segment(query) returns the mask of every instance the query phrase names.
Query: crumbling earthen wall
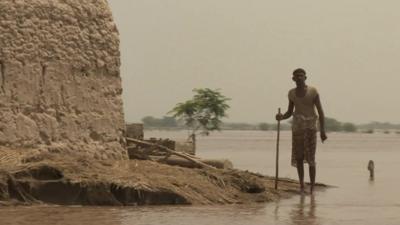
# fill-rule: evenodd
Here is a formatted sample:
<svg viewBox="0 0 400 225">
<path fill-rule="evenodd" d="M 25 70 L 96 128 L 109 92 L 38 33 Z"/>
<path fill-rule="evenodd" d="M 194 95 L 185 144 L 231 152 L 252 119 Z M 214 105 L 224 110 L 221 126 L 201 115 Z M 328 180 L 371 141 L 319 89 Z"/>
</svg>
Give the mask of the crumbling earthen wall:
<svg viewBox="0 0 400 225">
<path fill-rule="evenodd" d="M 120 58 L 118 32 L 112 18 L 112 15 L 106 0 L 0 0 L 0 146 L 5 146 L 57 151 L 81 151 L 97 158 L 127 158 L 122 142 L 122 136 L 125 128 L 121 96 L 122 92 L 119 70 Z"/>
</svg>

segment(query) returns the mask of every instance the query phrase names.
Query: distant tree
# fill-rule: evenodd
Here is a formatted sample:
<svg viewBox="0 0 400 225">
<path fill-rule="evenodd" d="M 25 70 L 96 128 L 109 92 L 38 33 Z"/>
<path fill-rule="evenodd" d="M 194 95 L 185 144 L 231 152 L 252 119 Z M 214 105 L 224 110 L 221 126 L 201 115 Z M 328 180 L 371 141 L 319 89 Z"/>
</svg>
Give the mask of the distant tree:
<svg viewBox="0 0 400 225">
<path fill-rule="evenodd" d="M 342 130 L 342 126 L 340 122 L 335 119 L 327 117 L 325 117 L 325 129 L 328 131 L 340 131 Z"/>
<path fill-rule="evenodd" d="M 271 128 L 270 124 L 266 123 L 260 123 L 258 126 L 259 129 L 265 131 L 269 130 Z"/>
<path fill-rule="evenodd" d="M 147 116 L 143 118 L 142 121 L 145 126 L 151 127 L 155 127 L 157 124 L 157 118 L 151 116 Z"/>
<path fill-rule="evenodd" d="M 370 134 L 374 133 L 374 130 L 373 129 L 369 129 L 362 132 L 365 133 Z"/>
<path fill-rule="evenodd" d="M 352 123 L 344 123 L 342 126 L 342 130 L 346 132 L 355 132 L 357 131 L 357 127 Z"/>
<path fill-rule="evenodd" d="M 173 117 L 164 116 L 162 120 L 161 119 L 161 123 L 162 127 L 177 127 L 178 124 L 177 123 L 176 119 Z"/>
<path fill-rule="evenodd" d="M 156 118 L 151 116 L 147 116 L 143 118 L 142 121 L 146 128 L 147 127 L 166 128 L 177 127 L 177 122 L 175 118 L 173 117 L 169 117 L 165 116 L 162 118 Z"/>
<path fill-rule="evenodd" d="M 220 130 L 220 126 L 222 122 L 221 119 L 227 116 L 226 111 L 230 107 L 227 103 L 230 99 L 224 96 L 217 90 L 213 90 L 207 88 L 203 89 L 194 89 L 195 94 L 192 99 L 186 101 L 182 103 L 178 103 L 170 112 L 173 116 L 175 118 L 183 121 L 185 125 L 189 130 L 189 139 L 191 139 L 195 149 L 196 147 L 196 134 L 199 133 L 203 135 L 209 135 L 210 131 Z"/>
<path fill-rule="evenodd" d="M 280 123 L 280 130 L 282 131 L 287 130 L 291 130 L 292 128 L 292 121 L 288 121 L 288 123 Z M 277 131 L 278 127 L 279 126 L 275 123 L 276 124 L 271 124 L 270 129 L 270 130 Z"/>
<path fill-rule="evenodd" d="M 362 124 L 358 126 L 361 129 L 365 130 L 369 129 L 382 130 L 399 130 L 400 128 L 400 124 L 394 124 L 386 122 L 375 122 L 377 121 L 366 124 Z"/>
<path fill-rule="evenodd" d="M 259 127 L 257 125 L 245 123 L 228 123 L 224 122 L 221 126 L 220 128 L 223 130 L 255 130 Z"/>
</svg>

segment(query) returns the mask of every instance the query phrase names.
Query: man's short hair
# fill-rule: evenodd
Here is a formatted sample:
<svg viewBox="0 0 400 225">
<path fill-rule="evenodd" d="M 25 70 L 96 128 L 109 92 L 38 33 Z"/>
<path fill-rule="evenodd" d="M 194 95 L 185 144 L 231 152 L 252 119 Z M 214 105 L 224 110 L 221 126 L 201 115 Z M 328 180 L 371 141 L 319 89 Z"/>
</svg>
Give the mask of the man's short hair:
<svg viewBox="0 0 400 225">
<path fill-rule="evenodd" d="M 305 70 L 301 68 L 298 68 L 293 71 L 293 75 L 300 73 L 304 73 L 302 74 L 306 75 L 306 71 Z"/>
</svg>

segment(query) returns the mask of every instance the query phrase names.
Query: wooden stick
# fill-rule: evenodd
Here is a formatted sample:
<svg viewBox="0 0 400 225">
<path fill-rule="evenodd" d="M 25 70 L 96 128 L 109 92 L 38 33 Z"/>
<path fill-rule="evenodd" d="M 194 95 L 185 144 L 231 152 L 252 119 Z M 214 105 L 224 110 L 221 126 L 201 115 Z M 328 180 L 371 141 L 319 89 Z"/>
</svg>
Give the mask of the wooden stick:
<svg viewBox="0 0 400 225">
<path fill-rule="evenodd" d="M 275 184 L 275 190 L 279 189 L 278 188 L 278 184 L 279 170 L 279 149 L 280 133 L 280 120 L 278 120 L 277 127 L 277 135 L 276 152 L 276 167 Z M 278 112 L 278 114 L 281 114 L 281 110 L 279 107 Z"/>
<path fill-rule="evenodd" d="M 161 145 L 140 140 L 132 138 L 127 138 L 126 136 L 126 140 L 129 142 L 133 142 L 133 143 L 147 146 L 151 146 L 156 147 L 159 149 L 172 155 L 175 155 L 181 157 L 190 161 L 194 163 L 199 165 L 202 168 L 212 169 L 216 169 L 215 167 L 208 165 L 200 161 L 189 155 L 182 152 L 178 152 Z"/>
</svg>

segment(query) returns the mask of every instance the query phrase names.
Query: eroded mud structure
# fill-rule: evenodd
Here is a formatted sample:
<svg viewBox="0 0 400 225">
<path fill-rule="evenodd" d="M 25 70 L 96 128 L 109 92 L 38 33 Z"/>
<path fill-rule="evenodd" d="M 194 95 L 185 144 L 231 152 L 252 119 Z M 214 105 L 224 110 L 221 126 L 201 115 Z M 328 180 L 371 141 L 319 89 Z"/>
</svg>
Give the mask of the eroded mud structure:
<svg viewBox="0 0 400 225">
<path fill-rule="evenodd" d="M 118 32 L 113 20 L 112 15 L 106 0 L 1 0 L 0 6 L 0 145 L 20 149 L 38 149 L 42 151 L 78 151 L 98 159 L 126 159 L 127 153 L 123 146 L 124 119 L 121 96 L 122 92 L 119 69 L 120 65 L 120 57 Z"/>
</svg>

